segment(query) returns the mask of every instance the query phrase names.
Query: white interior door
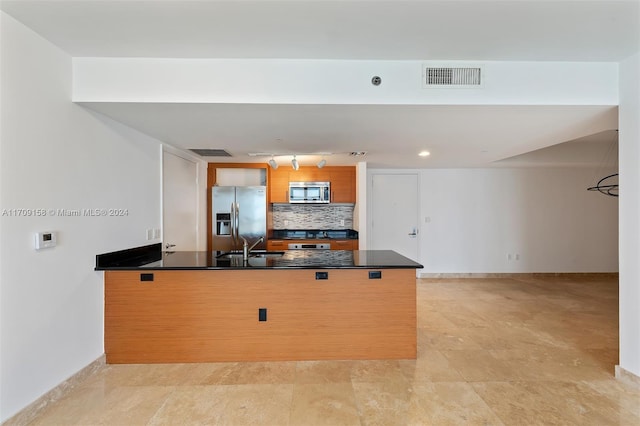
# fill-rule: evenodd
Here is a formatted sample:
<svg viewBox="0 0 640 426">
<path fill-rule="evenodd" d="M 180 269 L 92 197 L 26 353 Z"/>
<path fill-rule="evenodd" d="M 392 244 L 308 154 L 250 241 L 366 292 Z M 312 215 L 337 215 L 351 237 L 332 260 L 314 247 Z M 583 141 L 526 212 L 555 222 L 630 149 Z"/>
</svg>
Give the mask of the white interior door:
<svg viewBox="0 0 640 426">
<path fill-rule="evenodd" d="M 198 244 L 197 234 L 198 230 L 198 167 L 195 161 L 174 154 L 165 150 L 163 154 L 163 198 L 163 248 L 178 251 L 188 251 L 197 250 Z"/>
<path fill-rule="evenodd" d="M 378 250 L 391 249 L 413 260 L 418 262 L 418 250 L 419 244 L 418 227 L 419 209 L 418 178 L 417 174 L 373 174 L 371 192 L 371 222 L 370 245 L 371 249 Z"/>
</svg>

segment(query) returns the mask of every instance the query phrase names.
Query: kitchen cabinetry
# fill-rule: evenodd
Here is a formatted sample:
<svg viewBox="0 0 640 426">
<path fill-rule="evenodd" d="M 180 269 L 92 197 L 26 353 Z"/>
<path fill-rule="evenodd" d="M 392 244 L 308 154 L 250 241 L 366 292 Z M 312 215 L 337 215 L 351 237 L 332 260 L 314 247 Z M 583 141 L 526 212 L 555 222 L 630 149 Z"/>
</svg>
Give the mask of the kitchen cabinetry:
<svg viewBox="0 0 640 426">
<path fill-rule="evenodd" d="M 278 251 L 287 250 L 288 248 L 288 243 L 283 240 L 271 240 L 271 239 L 267 241 L 267 250 L 270 251 Z"/>
<path fill-rule="evenodd" d="M 283 173 L 283 172 L 277 174 L 277 170 L 269 170 L 268 179 L 268 185 L 269 199 L 271 203 L 288 203 L 289 181 L 289 176 L 288 172 Z"/>
<path fill-rule="evenodd" d="M 329 243 L 331 246 L 331 250 L 358 250 L 358 240 L 354 239 L 290 239 L 286 240 L 276 239 L 271 239 L 267 241 L 267 250 L 274 251 L 288 250 L 288 243 L 304 244 L 308 244 Z"/>
<path fill-rule="evenodd" d="M 331 174 L 327 168 L 319 169 L 316 167 L 313 166 L 309 167 L 301 167 L 298 171 L 292 170 L 289 173 L 289 181 L 316 182 L 331 182 Z"/>
<path fill-rule="evenodd" d="M 358 250 L 358 240 L 348 239 L 344 240 L 331 240 L 331 250 Z"/>
<path fill-rule="evenodd" d="M 355 167 L 351 166 L 329 166 L 319 169 L 314 166 L 302 166 L 297 172 L 290 167 L 282 166 L 275 170 L 269 169 L 268 173 L 269 199 L 271 203 L 288 203 L 288 186 L 290 181 L 296 182 L 298 181 L 309 182 L 318 181 L 323 182 L 327 181 L 331 183 L 331 203 L 356 203 L 355 186 Z"/>
<path fill-rule="evenodd" d="M 368 268 L 348 269 L 324 269 L 224 270 L 183 270 L 105 271 L 105 325 L 104 344 L 107 363 L 165 363 L 247 361 L 372 359 L 416 359 L 416 291 L 415 268 L 403 269 Z"/>
<path fill-rule="evenodd" d="M 331 172 L 331 189 L 332 195 L 331 202 L 338 203 L 356 203 L 355 184 L 355 167 L 344 167 L 346 168 L 336 170 Z"/>
</svg>

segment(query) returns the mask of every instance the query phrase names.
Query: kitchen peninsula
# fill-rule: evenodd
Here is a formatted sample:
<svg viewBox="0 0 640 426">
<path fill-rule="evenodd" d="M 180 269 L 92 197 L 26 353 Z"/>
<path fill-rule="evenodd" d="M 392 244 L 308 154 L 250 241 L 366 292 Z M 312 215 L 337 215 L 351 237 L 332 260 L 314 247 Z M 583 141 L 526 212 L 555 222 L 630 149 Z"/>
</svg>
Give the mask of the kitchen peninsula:
<svg viewBox="0 0 640 426">
<path fill-rule="evenodd" d="M 415 270 L 421 265 L 393 251 L 381 250 L 348 251 L 344 250 L 296 250 L 273 253 L 256 251 L 245 262 L 241 255 L 216 252 L 162 252 L 160 243 L 147 246 L 98 255 L 95 270 L 104 271 L 105 299 L 105 350 L 107 363 L 139 363 L 359 359 L 407 359 L 416 357 L 416 303 Z"/>
</svg>

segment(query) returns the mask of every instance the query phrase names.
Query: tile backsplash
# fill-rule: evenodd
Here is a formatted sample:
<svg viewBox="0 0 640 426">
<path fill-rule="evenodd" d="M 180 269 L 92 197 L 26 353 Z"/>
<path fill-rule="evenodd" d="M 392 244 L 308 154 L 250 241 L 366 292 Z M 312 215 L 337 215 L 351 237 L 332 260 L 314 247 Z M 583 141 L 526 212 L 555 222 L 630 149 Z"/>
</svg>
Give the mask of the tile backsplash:
<svg viewBox="0 0 640 426">
<path fill-rule="evenodd" d="M 353 229 L 353 221 L 354 205 L 336 205 L 328 204 L 324 205 L 304 204 L 273 204 L 273 229 Z"/>
</svg>

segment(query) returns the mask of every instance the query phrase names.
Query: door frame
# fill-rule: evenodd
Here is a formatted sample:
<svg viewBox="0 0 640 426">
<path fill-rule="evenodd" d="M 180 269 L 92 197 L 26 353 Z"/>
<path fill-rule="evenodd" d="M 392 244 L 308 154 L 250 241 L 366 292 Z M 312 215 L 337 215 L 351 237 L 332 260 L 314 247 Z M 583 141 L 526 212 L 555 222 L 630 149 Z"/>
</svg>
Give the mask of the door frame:
<svg viewBox="0 0 640 426">
<path fill-rule="evenodd" d="M 422 248 L 422 222 L 421 224 L 422 210 L 421 183 L 421 174 L 419 170 L 411 169 L 368 169 L 367 173 L 367 224 L 366 228 L 370 244 L 374 237 L 372 225 L 373 213 L 373 182 L 374 176 L 383 175 L 410 175 L 416 177 L 416 195 L 418 210 L 416 213 L 417 217 L 416 223 L 417 231 L 417 261 L 420 261 Z M 421 270 L 416 270 L 417 274 Z"/>
<path fill-rule="evenodd" d="M 165 153 L 171 154 L 196 164 L 196 189 L 197 193 L 196 228 L 196 244 L 198 250 L 206 250 L 206 243 L 207 239 L 204 233 L 207 227 L 206 214 L 206 209 L 207 197 L 206 193 L 207 171 L 207 163 L 201 159 L 184 151 L 167 144 L 161 144 L 160 167 L 160 192 L 161 210 L 160 214 L 161 228 L 161 240 L 164 248 L 165 239 L 164 208 L 164 165 Z"/>
</svg>

